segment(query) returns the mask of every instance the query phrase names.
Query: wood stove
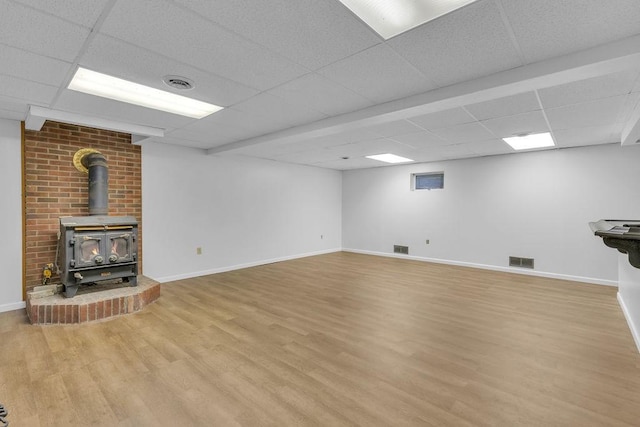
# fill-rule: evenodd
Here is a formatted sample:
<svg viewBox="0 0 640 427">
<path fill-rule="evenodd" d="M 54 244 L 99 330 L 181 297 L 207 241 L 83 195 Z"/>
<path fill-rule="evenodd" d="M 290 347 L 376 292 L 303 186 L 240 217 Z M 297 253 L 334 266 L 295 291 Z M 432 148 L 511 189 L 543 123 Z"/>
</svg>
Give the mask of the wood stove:
<svg viewBox="0 0 640 427">
<path fill-rule="evenodd" d="M 136 286 L 138 273 L 137 250 L 138 224 L 134 217 L 87 216 L 85 217 L 60 217 L 60 234 L 58 246 L 60 277 L 65 289 L 65 297 L 72 297 L 76 294 L 79 285 L 111 279 L 122 279 L 128 282 L 130 286 Z"/>
<path fill-rule="evenodd" d="M 57 271 L 64 286 L 64 293 L 69 299 L 76 294 L 80 285 L 113 279 L 121 279 L 131 286 L 137 286 L 138 262 L 138 224 L 135 218 L 130 216 L 108 216 L 108 170 L 105 157 L 98 151 L 91 149 L 81 149 L 74 156 L 73 162 L 78 170 L 88 174 L 89 216 L 67 217 L 60 217 L 60 229 L 58 237 Z"/>
</svg>

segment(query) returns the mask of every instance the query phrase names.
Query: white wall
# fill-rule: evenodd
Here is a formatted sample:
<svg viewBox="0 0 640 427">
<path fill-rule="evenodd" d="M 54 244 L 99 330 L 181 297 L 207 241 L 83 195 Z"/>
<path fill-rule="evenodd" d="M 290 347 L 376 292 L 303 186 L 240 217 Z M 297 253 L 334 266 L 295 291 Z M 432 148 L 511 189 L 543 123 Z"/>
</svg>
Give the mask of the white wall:
<svg viewBox="0 0 640 427">
<path fill-rule="evenodd" d="M 619 283 L 618 296 L 618 300 L 627 321 L 638 350 L 640 350 L 640 269 L 634 267 L 629 263 L 627 254 L 618 253 Z"/>
<path fill-rule="evenodd" d="M 21 127 L 20 122 L 0 119 L 0 180 L 3 184 L 0 188 L 0 237 L 0 271 L 2 275 L 0 282 L 0 312 L 18 309 L 25 307 L 22 297 L 22 216 L 21 181 Z"/>
<path fill-rule="evenodd" d="M 341 172 L 316 168 L 247 158 L 206 155 L 203 151 L 155 143 L 145 143 L 142 152 L 143 221 L 143 274 L 159 281 L 167 281 L 313 254 L 341 250 Z M 202 255 L 196 255 L 196 247 L 202 247 Z"/>
<path fill-rule="evenodd" d="M 624 147 L 613 144 L 571 149 L 543 151 L 416 165 L 397 166 L 345 172 L 343 176 L 343 247 L 348 250 L 378 253 L 392 253 L 394 244 L 408 245 L 411 256 L 490 268 L 507 270 L 509 255 L 535 258 L 535 274 L 617 285 L 617 252 L 604 246 L 601 240 L 592 234 L 586 223 L 603 218 L 640 219 L 640 201 L 638 186 L 640 182 L 640 146 Z M 445 171 L 445 189 L 430 191 L 410 191 L 410 172 Z"/>
</svg>

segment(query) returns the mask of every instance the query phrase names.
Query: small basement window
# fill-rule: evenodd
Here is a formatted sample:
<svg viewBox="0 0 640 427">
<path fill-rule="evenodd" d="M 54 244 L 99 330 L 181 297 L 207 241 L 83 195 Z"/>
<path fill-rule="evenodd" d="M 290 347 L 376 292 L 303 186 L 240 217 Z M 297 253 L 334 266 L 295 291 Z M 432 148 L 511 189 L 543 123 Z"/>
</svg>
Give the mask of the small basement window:
<svg viewBox="0 0 640 427">
<path fill-rule="evenodd" d="M 416 173 L 411 175 L 412 190 L 419 190 L 444 189 L 444 172 L 433 172 L 429 173 Z"/>
</svg>

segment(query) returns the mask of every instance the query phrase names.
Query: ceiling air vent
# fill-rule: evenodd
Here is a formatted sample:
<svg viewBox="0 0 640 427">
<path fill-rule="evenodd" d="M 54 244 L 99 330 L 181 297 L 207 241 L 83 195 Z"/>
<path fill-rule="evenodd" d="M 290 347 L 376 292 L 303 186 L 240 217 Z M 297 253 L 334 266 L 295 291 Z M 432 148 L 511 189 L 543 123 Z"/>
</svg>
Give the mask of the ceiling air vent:
<svg viewBox="0 0 640 427">
<path fill-rule="evenodd" d="M 173 75 L 168 75 L 163 78 L 163 82 L 168 86 L 180 90 L 189 90 L 193 89 L 194 85 L 193 81 L 187 78 Z"/>
</svg>

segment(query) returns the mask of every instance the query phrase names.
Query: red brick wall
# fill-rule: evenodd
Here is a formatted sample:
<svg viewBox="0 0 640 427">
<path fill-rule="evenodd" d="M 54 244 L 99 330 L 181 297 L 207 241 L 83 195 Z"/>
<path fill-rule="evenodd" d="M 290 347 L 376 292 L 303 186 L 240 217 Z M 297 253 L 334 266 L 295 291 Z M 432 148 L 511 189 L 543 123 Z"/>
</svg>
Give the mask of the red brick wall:
<svg viewBox="0 0 640 427">
<path fill-rule="evenodd" d="M 139 260 L 142 256 L 141 147 L 131 144 L 131 136 L 128 134 L 48 121 L 40 131 L 25 131 L 24 139 L 25 161 L 24 169 L 25 177 L 26 254 L 26 291 L 42 283 L 42 269 L 46 264 L 55 262 L 59 216 L 88 216 L 88 175 L 80 172 L 73 166 L 73 156 L 80 148 L 92 148 L 98 150 L 106 157 L 109 170 L 109 215 L 115 216 L 126 215 L 134 216 L 139 224 Z M 53 283 L 59 282 L 55 275 Z"/>
</svg>

